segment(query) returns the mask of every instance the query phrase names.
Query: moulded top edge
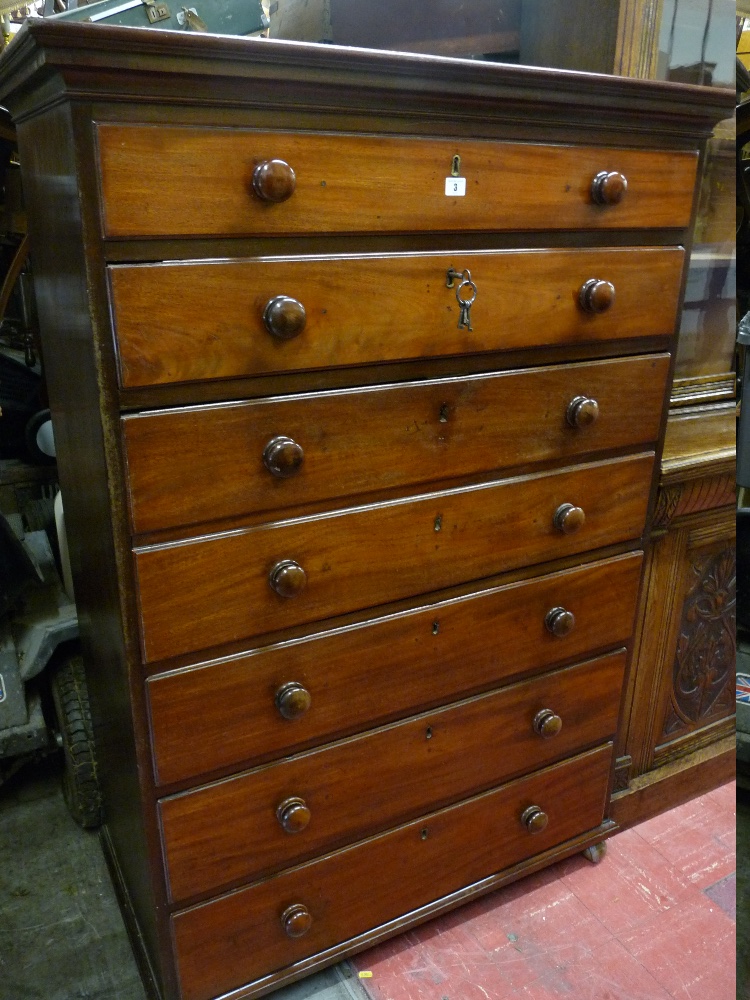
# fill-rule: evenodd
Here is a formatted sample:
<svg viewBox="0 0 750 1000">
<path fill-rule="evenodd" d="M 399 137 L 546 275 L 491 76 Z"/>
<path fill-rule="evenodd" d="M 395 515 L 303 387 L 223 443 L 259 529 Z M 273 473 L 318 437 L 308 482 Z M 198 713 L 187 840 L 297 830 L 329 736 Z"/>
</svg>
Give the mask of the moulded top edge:
<svg viewBox="0 0 750 1000">
<path fill-rule="evenodd" d="M 567 111 L 578 120 L 583 107 L 600 113 L 606 110 L 638 114 L 640 127 L 652 119 L 654 129 L 663 128 L 672 133 L 704 134 L 735 109 L 735 93 L 731 90 L 562 70 L 512 65 L 448 57 L 310 43 L 69 22 L 39 21 L 27 22 L 0 58 L 0 99 L 13 112 L 27 114 L 50 101 L 50 79 L 57 77 L 53 92 L 107 99 L 139 99 L 131 81 L 149 79 L 166 101 L 180 93 L 198 100 L 217 93 L 217 82 L 245 86 L 248 103 L 254 103 L 248 82 L 278 83 L 278 103 L 296 104 L 295 83 L 314 87 L 318 98 L 328 91 L 338 107 L 346 103 L 345 94 L 366 91 L 419 102 L 442 95 L 448 104 L 460 106 L 463 100 L 502 101 L 510 111 L 537 107 L 564 119 Z"/>
</svg>

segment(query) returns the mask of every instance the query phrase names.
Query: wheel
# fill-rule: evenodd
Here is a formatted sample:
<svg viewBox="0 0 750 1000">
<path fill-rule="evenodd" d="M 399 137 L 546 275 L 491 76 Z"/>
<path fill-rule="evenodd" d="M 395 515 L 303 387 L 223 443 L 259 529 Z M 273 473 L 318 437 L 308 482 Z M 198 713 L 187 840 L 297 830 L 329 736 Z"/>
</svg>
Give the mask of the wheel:
<svg viewBox="0 0 750 1000">
<path fill-rule="evenodd" d="M 606 841 L 602 841 L 587 848 L 582 852 L 585 858 L 593 864 L 598 864 L 605 858 L 607 851 L 607 845 Z"/>
<path fill-rule="evenodd" d="M 53 670 L 50 680 L 51 691 L 62 749 L 64 754 L 63 791 L 65 801 L 74 820 L 83 828 L 94 828 L 100 825 L 102 820 L 102 808 L 94 748 L 92 723 L 83 663 L 79 655 L 67 655 Z"/>
</svg>

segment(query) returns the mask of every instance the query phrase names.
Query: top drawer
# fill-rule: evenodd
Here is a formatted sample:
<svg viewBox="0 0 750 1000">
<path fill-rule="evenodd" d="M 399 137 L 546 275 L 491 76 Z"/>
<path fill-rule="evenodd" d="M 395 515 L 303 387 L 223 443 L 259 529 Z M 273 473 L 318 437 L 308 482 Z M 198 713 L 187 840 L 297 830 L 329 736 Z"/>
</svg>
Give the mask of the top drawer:
<svg viewBox="0 0 750 1000">
<path fill-rule="evenodd" d="M 186 127 L 99 125 L 98 134 L 104 235 L 111 238 L 174 236 L 224 236 L 402 231 L 681 227 L 689 224 L 697 163 L 697 153 L 457 140 L 440 140 Z M 273 196 L 289 195 L 283 203 L 268 201 L 254 191 L 253 179 L 258 166 L 280 159 L 294 172 L 293 186 L 285 173 Z M 599 204 L 591 183 L 602 172 L 617 172 L 626 178 L 627 190 L 618 204 Z M 451 176 L 456 155 L 461 158 L 458 171 L 465 182 L 465 195 L 454 197 Z M 168 183 L 154 184 L 155 176 L 168 178 Z"/>
</svg>

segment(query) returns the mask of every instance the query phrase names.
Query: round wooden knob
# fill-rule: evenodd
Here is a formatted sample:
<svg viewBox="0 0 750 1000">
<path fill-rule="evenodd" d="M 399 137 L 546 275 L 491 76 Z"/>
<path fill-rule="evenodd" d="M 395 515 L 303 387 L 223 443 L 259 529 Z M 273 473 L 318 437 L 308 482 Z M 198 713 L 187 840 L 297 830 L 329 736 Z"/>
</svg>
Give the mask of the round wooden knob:
<svg viewBox="0 0 750 1000">
<path fill-rule="evenodd" d="M 290 198 L 295 191 L 296 183 L 296 176 L 294 171 L 288 163 L 280 159 L 271 159 L 258 164 L 254 170 L 252 178 L 252 188 L 256 195 L 262 200 L 273 203 L 280 203 Z"/>
<path fill-rule="evenodd" d="M 286 833 L 295 834 L 302 832 L 308 825 L 311 819 L 311 811 L 302 798 L 296 797 L 291 797 L 286 799 L 277 807 L 276 814 L 279 823 Z"/>
<path fill-rule="evenodd" d="M 269 300 L 264 309 L 263 316 L 263 322 L 268 332 L 278 339 L 283 340 L 291 340 L 302 332 L 306 324 L 306 312 L 303 304 L 293 298 L 283 295 L 279 295 Z"/>
<path fill-rule="evenodd" d="M 557 510 L 554 516 L 554 524 L 557 529 L 565 534 L 573 534 L 580 530 L 585 524 L 585 513 L 582 508 L 567 503 L 560 506 Z"/>
<path fill-rule="evenodd" d="M 593 278 L 584 283 L 579 292 L 579 300 L 582 308 L 587 312 L 597 314 L 605 312 L 613 305 L 615 297 L 615 288 L 613 284 L 607 281 Z"/>
<path fill-rule="evenodd" d="M 311 929 L 313 921 L 312 916 L 305 906 L 301 904 L 294 904 L 286 909 L 281 917 L 282 927 L 289 938 L 299 938 L 305 935 Z"/>
<path fill-rule="evenodd" d="M 539 806 L 533 805 L 527 808 L 523 813 L 521 817 L 521 822 L 531 834 L 535 834 L 544 830 L 548 824 L 548 816 Z"/>
<path fill-rule="evenodd" d="M 584 428 L 593 425 L 599 419 L 599 405 L 596 399 L 584 396 L 576 396 L 569 404 L 567 408 L 566 415 L 568 423 L 573 427 L 578 428 Z"/>
<path fill-rule="evenodd" d="M 561 717 L 549 709 L 541 709 L 535 716 L 533 720 L 533 729 L 539 735 L 545 738 L 550 738 L 558 735 L 562 728 L 562 721 Z"/>
<path fill-rule="evenodd" d="M 555 607 L 548 612 L 545 618 L 545 625 L 549 632 L 558 637 L 564 637 L 571 633 L 575 625 L 575 617 L 573 613 L 562 607 Z"/>
<path fill-rule="evenodd" d="M 304 452 L 301 446 L 291 438 L 284 436 L 277 436 L 270 440 L 263 451 L 263 462 L 268 471 L 278 478 L 286 479 L 296 475 L 301 468 L 304 460 Z"/>
<path fill-rule="evenodd" d="M 279 688 L 275 696 L 275 704 L 283 718 L 291 721 L 295 720 L 306 714 L 311 705 L 311 694 L 304 686 L 296 682 L 288 682 Z"/>
<path fill-rule="evenodd" d="M 269 582 L 273 590 L 282 597 L 288 598 L 298 595 L 306 588 L 306 574 L 302 567 L 294 560 L 282 560 L 275 565 L 269 575 Z"/>
<path fill-rule="evenodd" d="M 605 205 L 615 205 L 621 202 L 627 190 L 627 179 L 623 174 L 616 171 L 601 171 L 593 178 L 591 186 L 591 197 L 596 204 Z"/>
</svg>

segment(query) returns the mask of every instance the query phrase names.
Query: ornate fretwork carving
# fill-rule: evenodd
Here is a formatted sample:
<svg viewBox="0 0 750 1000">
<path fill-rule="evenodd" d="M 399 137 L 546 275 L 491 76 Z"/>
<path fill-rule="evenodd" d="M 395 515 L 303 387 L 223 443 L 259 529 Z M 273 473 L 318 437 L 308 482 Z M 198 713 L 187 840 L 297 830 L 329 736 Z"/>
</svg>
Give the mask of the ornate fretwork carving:
<svg viewBox="0 0 750 1000">
<path fill-rule="evenodd" d="M 662 486 L 658 492 L 653 523 L 654 528 L 660 529 L 669 528 L 674 518 L 735 504 L 735 480 L 733 472 L 714 476 L 704 476 L 694 479 Z"/>
<path fill-rule="evenodd" d="M 662 487 L 659 491 L 657 497 L 653 520 L 653 524 L 654 528 L 666 528 L 674 517 L 682 494 L 682 488 L 679 484 L 674 486 Z"/>
<path fill-rule="evenodd" d="M 626 790 L 629 786 L 631 767 L 632 769 L 632 758 L 630 755 L 617 759 L 615 766 L 613 792 L 618 792 Z"/>
<path fill-rule="evenodd" d="M 736 576 L 734 549 L 726 548 L 704 556 L 691 565 L 692 584 L 685 600 L 674 665 L 673 686 L 663 728 L 663 736 L 667 738 L 731 710 L 734 694 L 732 682 L 736 652 L 735 628 Z"/>
</svg>

